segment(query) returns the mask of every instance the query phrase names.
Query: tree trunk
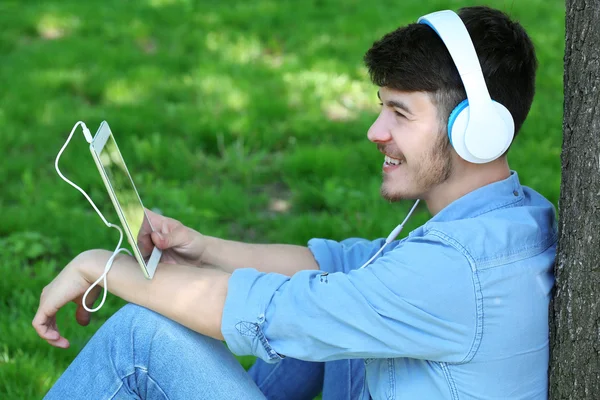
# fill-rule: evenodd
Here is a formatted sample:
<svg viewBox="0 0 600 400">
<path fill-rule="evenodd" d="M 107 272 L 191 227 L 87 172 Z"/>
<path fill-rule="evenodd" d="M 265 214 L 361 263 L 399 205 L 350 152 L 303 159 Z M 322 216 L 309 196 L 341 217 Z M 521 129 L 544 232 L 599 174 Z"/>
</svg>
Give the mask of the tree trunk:
<svg viewBox="0 0 600 400">
<path fill-rule="evenodd" d="M 554 298 L 550 308 L 550 399 L 600 400 L 600 0 L 566 0 L 566 32 L 564 86 L 564 108 L 561 193 L 559 204 L 559 238 L 555 270 L 556 282 Z"/>
</svg>

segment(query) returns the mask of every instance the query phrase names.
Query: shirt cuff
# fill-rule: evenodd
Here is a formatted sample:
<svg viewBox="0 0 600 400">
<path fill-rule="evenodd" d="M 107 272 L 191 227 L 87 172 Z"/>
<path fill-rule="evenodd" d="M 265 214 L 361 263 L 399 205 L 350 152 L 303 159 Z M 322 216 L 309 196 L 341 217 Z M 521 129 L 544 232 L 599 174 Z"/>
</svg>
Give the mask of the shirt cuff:
<svg viewBox="0 0 600 400">
<path fill-rule="evenodd" d="M 334 251 L 332 247 L 336 245 L 339 246 L 339 244 L 333 240 L 323 239 L 311 239 L 308 243 L 308 247 L 316 261 L 318 265 L 320 270 L 326 272 L 330 273 L 337 272 L 336 267 L 336 263 L 333 257 Z"/>
<path fill-rule="evenodd" d="M 273 350 L 264 333 L 265 316 L 266 310 L 276 291 L 290 279 L 286 276 L 274 273 L 263 273 L 251 268 L 236 269 L 229 279 L 228 290 L 223 311 L 221 331 L 230 350 L 237 355 L 253 355 L 269 363 L 276 363 L 285 358 Z"/>
</svg>

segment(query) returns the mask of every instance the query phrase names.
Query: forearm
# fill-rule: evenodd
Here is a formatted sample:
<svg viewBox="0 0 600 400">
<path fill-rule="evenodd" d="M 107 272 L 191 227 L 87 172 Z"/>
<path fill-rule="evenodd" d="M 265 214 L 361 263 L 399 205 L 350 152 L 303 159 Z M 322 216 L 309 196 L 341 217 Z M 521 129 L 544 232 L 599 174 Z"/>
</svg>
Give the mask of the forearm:
<svg viewBox="0 0 600 400">
<path fill-rule="evenodd" d="M 250 244 L 211 237 L 206 237 L 207 243 L 202 259 L 203 263 L 218 267 L 225 271 L 230 273 L 239 268 L 253 268 L 263 272 L 274 272 L 290 276 L 301 270 L 318 270 L 319 268 L 311 252 L 307 247 L 281 244 Z"/>
<path fill-rule="evenodd" d="M 221 320 L 227 292 L 229 273 L 213 269 L 204 269 L 187 266 L 171 264 L 159 264 L 152 280 L 145 279 L 136 260 L 130 256 L 118 255 L 107 277 L 109 291 L 125 300 L 145 307 L 155 311 L 195 331 L 222 341 L 221 326 Z M 111 253 L 103 250 L 94 250 L 81 254 L 82 259 L 77 263 L 82 267 L 82 272 L 88 281 L 93 282 L 100 276 Z"/>
</svg>

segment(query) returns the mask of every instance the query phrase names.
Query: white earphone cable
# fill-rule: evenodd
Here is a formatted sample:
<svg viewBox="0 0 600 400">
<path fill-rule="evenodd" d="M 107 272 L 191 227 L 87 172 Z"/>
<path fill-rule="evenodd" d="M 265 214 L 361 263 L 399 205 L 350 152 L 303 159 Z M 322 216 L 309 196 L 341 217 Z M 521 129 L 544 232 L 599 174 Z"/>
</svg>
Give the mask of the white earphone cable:
<svg viewBox="0 0 600 400">
<path fill-rule="evenodd" d="M 419 203 L 420 199 L 417 199 L 409 212 L 402 223 L 395 228 L 388 236 L 383 246 L 366 262 L 359 268 L 360 270 L 368 265 L 382 252 L 384 248 L 396 238 L 402 230 L 405 224 Z"/>
<path fill-rule="evenodd" d="M 74 126 L 62 148 L 60 150 L 55 161 L 55 168 L 60 177 L 66 182 L 79 191 L 80 191 L 89 202 L 105 224 L 109 227 L 117 229 L 120 234 L 120 238 L 115 250 L 107 262 L 103 273 L 85 292 L 82 300 L 82 304 L 85 310 L 89 312 L 96 312 L 102 307 L 106 299 L 107 293 L 107 275 L 113 264 L 115 257 L 121 252 L 125 252 L 131 256 L 132 254 L 128 249 L 120 247 L 123 240 L 123 232 L 120 226 L 108 222 L 92 200 L 82 189 L 63 175 L 58 166 L 59 159 L 69 143 L 77 127 L 81 125 L 86 142 L 91 143 L 93 139 L 89 130 L 83 121 L 78 121 Z M 86 299 L 90 291 L 103 279 L 104 287 L 102 301 L 96 308 L 92 309 L 88 308 L 86 304 Z"/>
</svg>

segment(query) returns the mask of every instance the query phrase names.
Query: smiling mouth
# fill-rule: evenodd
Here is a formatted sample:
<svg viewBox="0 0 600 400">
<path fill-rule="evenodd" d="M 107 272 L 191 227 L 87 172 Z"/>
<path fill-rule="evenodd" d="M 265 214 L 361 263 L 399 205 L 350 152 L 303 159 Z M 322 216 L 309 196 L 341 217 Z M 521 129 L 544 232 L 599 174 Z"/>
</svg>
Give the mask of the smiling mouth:
<svg viewBox="0 0 600 400">
<path fill-rule="evenodd" d="M 385 156 L 385 164 L 391 166 L 395 166 L 400 165 L 404 163 L 404 160 L 402 160 L 390 157 L 386 155 Z"/>
</svg>

